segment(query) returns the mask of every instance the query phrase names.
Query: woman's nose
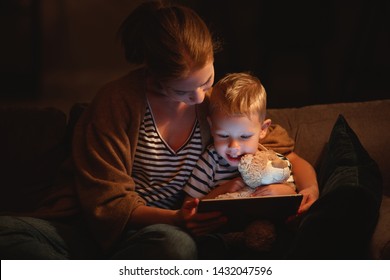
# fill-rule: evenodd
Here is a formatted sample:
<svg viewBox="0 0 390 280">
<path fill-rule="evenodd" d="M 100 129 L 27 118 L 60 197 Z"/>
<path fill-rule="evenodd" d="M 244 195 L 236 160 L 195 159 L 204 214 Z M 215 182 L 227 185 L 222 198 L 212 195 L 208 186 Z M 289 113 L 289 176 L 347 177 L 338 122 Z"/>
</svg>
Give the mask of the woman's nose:
<svg viewBox="0 0 390 280">
<path fill-rule="evenodd" d="M 196 89 L 190 98 L 191 100 L 192 101 L 198 104 L 202 103 L 205 97 L 206 91 L 204 89 L 200 88 L 199 88 L 197 89 Z"/>
</svg>

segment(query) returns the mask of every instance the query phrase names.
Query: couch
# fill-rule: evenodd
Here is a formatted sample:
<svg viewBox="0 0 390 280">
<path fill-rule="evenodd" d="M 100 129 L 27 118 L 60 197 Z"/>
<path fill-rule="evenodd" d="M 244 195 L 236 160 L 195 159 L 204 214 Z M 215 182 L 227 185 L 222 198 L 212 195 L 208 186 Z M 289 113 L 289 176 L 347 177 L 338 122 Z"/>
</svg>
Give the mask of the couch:
<svg viewBox="0 0 390 280">
<path fill-rule="evenodd" d="M 71 148 L 70 141 L 74 124 L 81 112 L 83 107 L 78 104 L 68 113 L 55 108 L 44 108 L 24 106 L 0 106 L 0 128 L 1 132 L 0 143 L 2 159 L 1 176 L 3 184 L 1 186 L 0 215 L 29 215 L 49 218 L 53 215 L 59 215 L 50 211 L 52 205 L 57 205 L 56 209 L 62 209 L 59 214 L 66 216 L 71 204 L 76 202 L 72 200 L 67 182 L 72 181 L 72 173 L 68 165 Z M 314 105 L 296 108 L 268 109 L 268 115 L 274 123 L 281 124 L 296 141 L 295 151 L 301 156 L 307 160 L 318 170 L 324 157 L 324 148 L 328 142 L 330 134 L 339 114 L 342 114 L 368 153 L 377 164 L 382 175 L 383 187 L 378 221 L 372 235 L 368 258 L 377 259 L 390 259 L 390 165 L 386 162 L 390 155 L 390 99 L 361 102 Z M 64 194 L 60 200 L 52 195 L 60 190 Z"/>
</svg>

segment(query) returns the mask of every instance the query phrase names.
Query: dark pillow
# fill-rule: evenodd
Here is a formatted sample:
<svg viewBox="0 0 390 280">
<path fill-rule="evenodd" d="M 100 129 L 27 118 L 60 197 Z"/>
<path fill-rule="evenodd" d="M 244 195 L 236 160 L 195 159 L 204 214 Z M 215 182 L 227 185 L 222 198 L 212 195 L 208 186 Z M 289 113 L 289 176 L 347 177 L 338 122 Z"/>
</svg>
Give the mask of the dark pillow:
<svg viewBox="0 0 390 280">
<path fill-rule="evenodd" d="M 296 237 L 286 258 L 307 259 L 363 259 L 368 258 L 368 250 L 369 242 L 378 219 L 379 211 L 382 195 L 382 181 L 380 172 L 376 163 L 370 156 L 360 142 L 357 136 L 348 124 L 344 117 L 340 114 L 332 130 L 322 163 L 318 173 L 318 179 L 320 190 L 320 197 L 303 217 L 297 231 Z"/>
<path fill-rule="evenodd" d="M 0 142 L 1 168 L 0 205 L 0 213 L 17 212 L 26 212 L 34 210 L 38 205 L 38 201 L 42 199 L 48 192 L 52 185 L 52 183 L 68 153 L 65 141 L 66 129 L 66 115 L 60 110 L 52 108 L 8 107 L 0 107 L 0 129 L 1 133 Z"/>
</svg>

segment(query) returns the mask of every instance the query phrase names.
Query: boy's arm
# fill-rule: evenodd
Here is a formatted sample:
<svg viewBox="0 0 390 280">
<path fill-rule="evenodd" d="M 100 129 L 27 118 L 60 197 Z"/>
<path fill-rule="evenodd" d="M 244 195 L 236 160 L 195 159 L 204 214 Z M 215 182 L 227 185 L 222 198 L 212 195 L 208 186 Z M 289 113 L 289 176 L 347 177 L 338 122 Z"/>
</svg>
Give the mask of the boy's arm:
<svg viewBox="0 0 390 280">
<path fill-rule="evenodd" d="M 292 169 L 295 183 L 297 188 L 297 192 L 304 196 L 299 210 L 298 212 L 301 213 L 307 211 L 312 204 L 318 199 L 319 195 L 319 190 L 315 171 L 311 164 L 299 156 L 294 152 L 292 152 L 286 156 L 290 161 L 292 165 Z"/>
<path fill-rule="evenodd" d="M 237 177 L 228 181 L 227 181 L 216 187 L 212 190 L 205 196 L 201 199 L 212 199 L 218 196 L 219 195 L 229 193 L 236 192 L 240 190 L 245 187 L 245 183 L 243 181 L 241 177 Z"/>
<path fill-rule="evenodd" d="M 214 173 L 213 167 L 214 168 L 213 164 L 208 164 L 211 160 L 209 148 L 208 147 L 204 153 L 201 156 L 194 167 L 190 176 L 186 184 L 183 189 L 188 197 L 197 198 L 202 198 L 210 192 L 213 185 Z M 188 199 L 184 200 L 187 201 Z"/>
<path fill-rule="evenodd" d="M 245 183 L 243 181 L 241 177 L 237 177 L 221 184 L 221 185 L 217 186 L 208 193 L 201 197 L 197 196 L 197 198 L 204 199 L 212 199 L 218 196 L 219 195 L 238 191 L 244 187 L 245 187 Z M 189 194 L 187 192 L 185 197 L 184 202 L 194 198 L 195 197 Z"/>
<path fill-rule="evenodd" d="M 187 196 L 185 199 L 186 202 L 189 198 L 211 199 L 217 197 L 218 195 L 237 191 L 244 187 L 245 185 L 241 178 L 242 177 L 235 178 L 225 182 L 217 186 L 218 183 L 215 178 L 215 175 L 218 171 L 218 156 L 211 145 L 203 154 L 192 171 L 191 175 L 189 179 L 184 188 L 184 192 L 185 192 Z"/>
</svg>

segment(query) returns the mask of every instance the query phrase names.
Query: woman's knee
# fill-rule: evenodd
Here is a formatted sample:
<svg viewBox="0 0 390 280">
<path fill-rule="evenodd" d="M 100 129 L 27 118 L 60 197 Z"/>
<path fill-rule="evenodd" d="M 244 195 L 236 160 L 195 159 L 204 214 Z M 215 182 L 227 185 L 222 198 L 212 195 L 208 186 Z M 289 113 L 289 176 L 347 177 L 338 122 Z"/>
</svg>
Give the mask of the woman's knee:
<svg viewBox="0 0 390 280">
<path fill-rule="evenodd" d="M 37 224 L 39 229 L 40 225 L 39 224 L 41 223 L 39 219 L 32 218 L 26 217 L 0 216 L 0 239 L 7 238 L 13 238 L 17 237 L 22 238 L 26 238 L 34 236 L 38 233 Z"/>
<path fill-rule="evenodd" d="M 179 228 L 165 225 L 161 224 L 157 224 L 159 225 L 155 225 L 154 229 L 156 233 L 161 234 L 161 241 L 160 247 L 165 251 L 168 258 L 179 259 L 197 259 L 197 251 L 196 244 L 193 238 L 186 232 Z"/>
<path fill-rule="evenodd" d="M 27 217 L 22 217 L 0 216 L 0 254 L 2 258 L 7 259 L 61 259 L 68 258 L 68 253 L 65 244 L 61 238 L 56 232 L 56 230 L 48 221 Z"/>
<path fill-rule="evenodd" d="M 197 250 L 195 242 L 191 236 L 180 228 L 164 224 L 156 224 L 144 228 L 138 231 L 129 231 L 123 242 L 118 247 L 115 254 L 111 257 L 119 259 L 197 259 Z"/>
</svg>

